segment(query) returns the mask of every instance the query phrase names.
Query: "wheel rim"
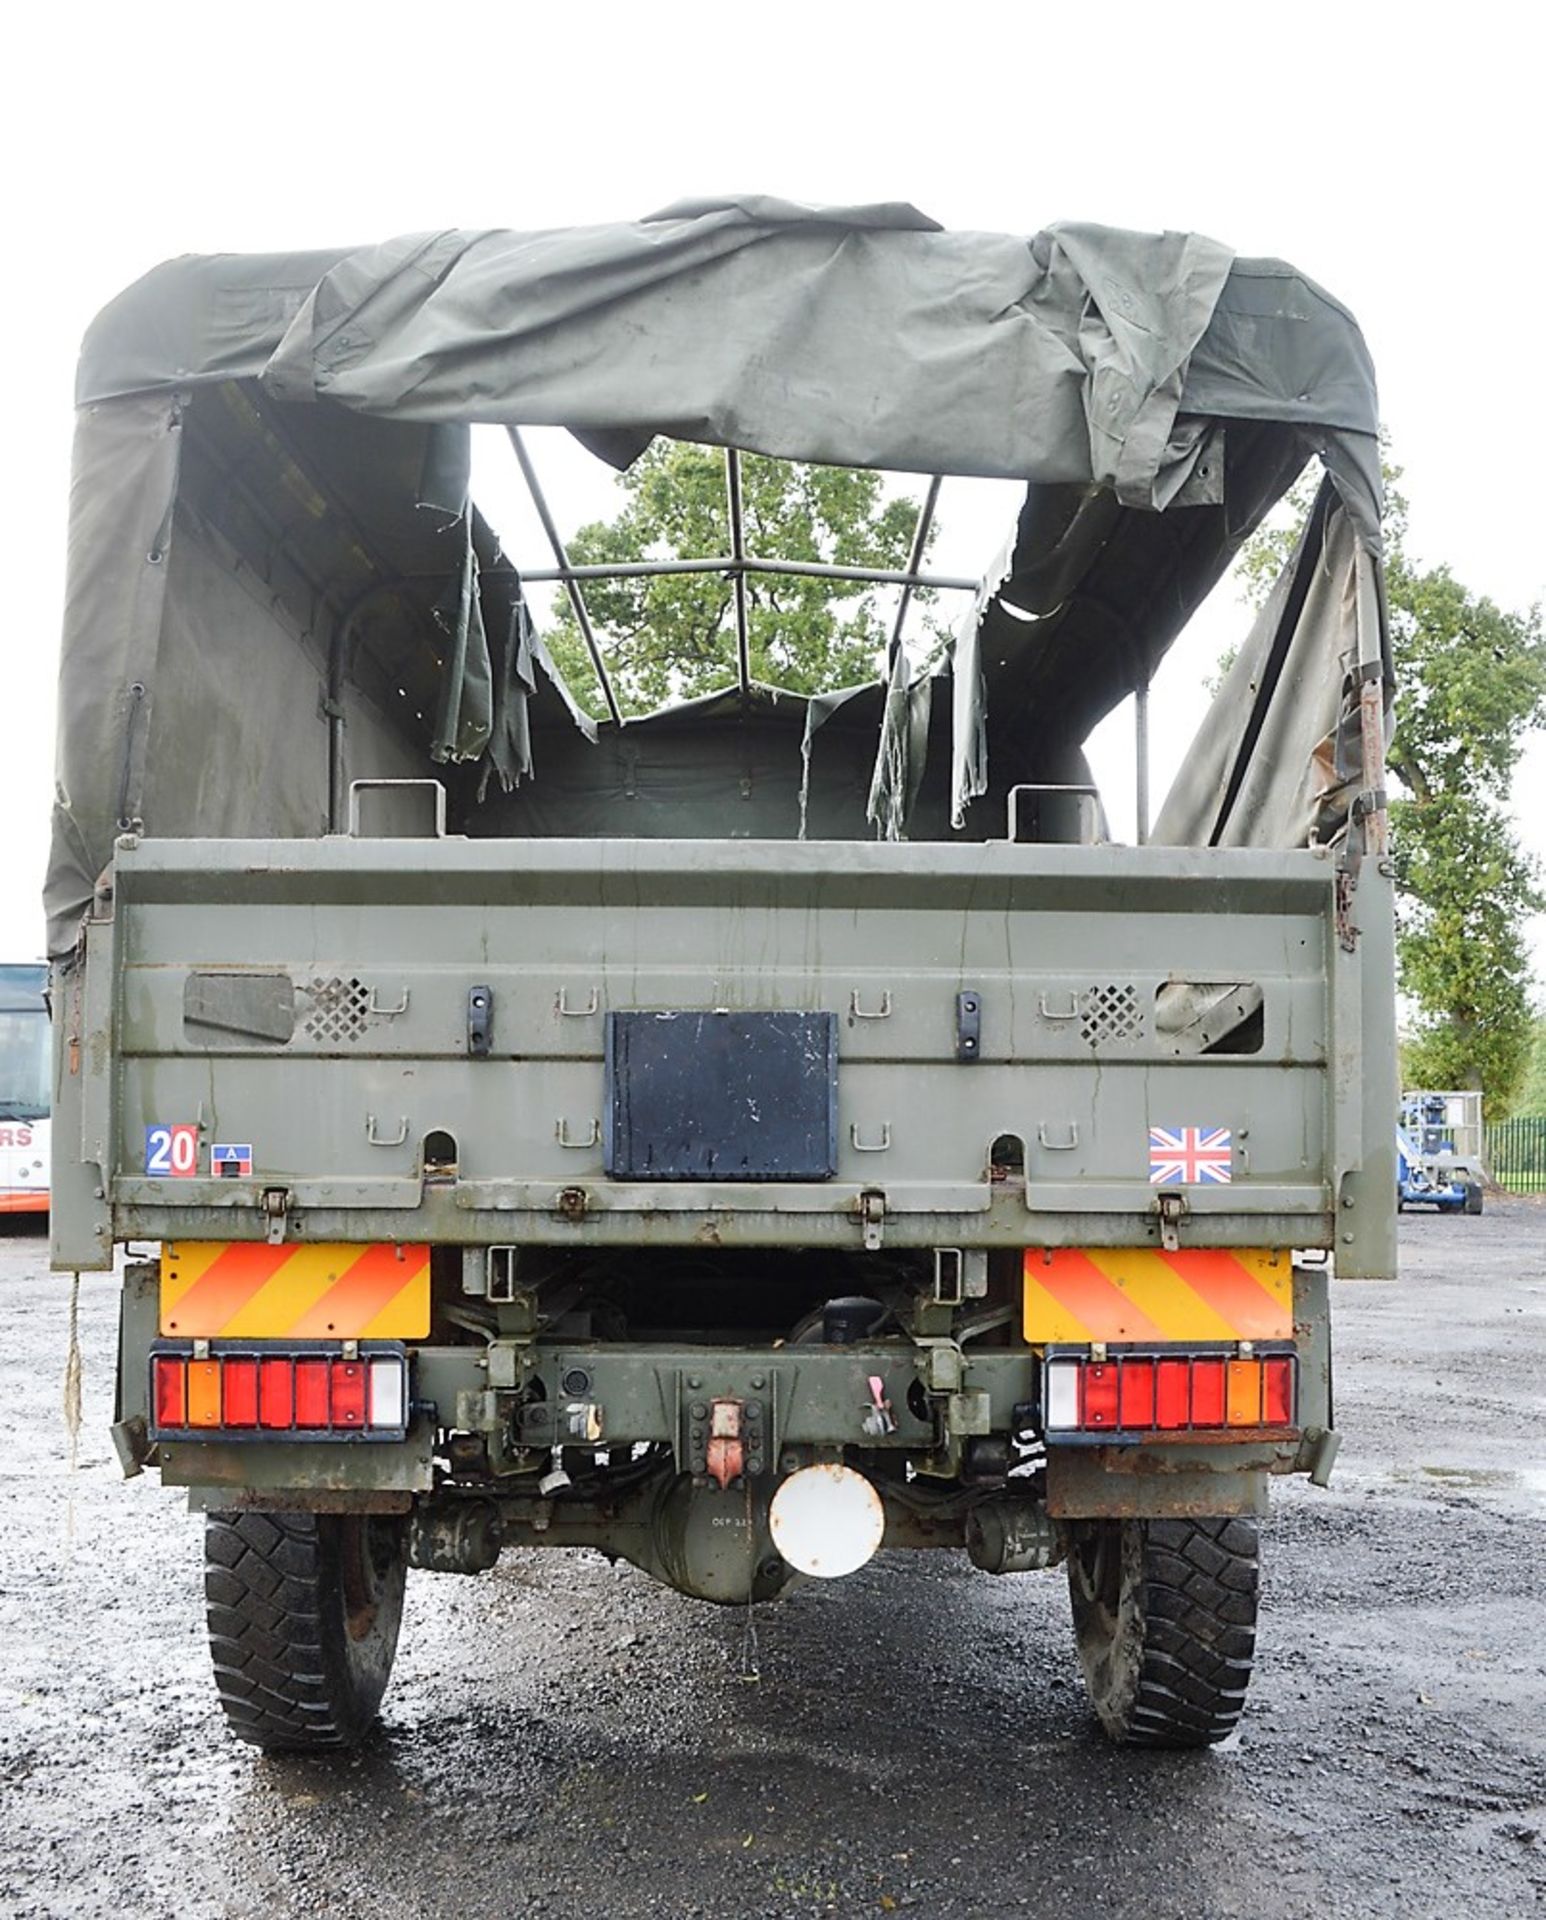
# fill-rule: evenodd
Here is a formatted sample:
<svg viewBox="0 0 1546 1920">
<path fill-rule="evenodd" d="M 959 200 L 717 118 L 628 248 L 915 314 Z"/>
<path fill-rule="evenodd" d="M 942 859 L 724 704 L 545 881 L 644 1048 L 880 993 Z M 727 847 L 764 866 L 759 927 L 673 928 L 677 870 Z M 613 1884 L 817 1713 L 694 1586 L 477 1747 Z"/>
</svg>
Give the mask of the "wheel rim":
<svg viewBox="0 0 1546 1920">
<path fill-rule="evenodd" d="M 1122 1736 L 1136 1695 L 1142 1651 L 1141 1588 L 1141 1528 L 1133 1522 L 1096 1521 L 1078 1531 L 1069 1556 L 1076 1641 L 1095 1709 L 1108 1730 Z"/>
<path fill-rule="evenodd" d="M 1122 1547 L 1120 1526 L 1112 1523 L 1097 1523 L 1077 1533 L 1069 1559 L 1081 1600 L 1098 1616 L 1100 1629 L 1108 1637 L 1114 1632 L 1121 1599 Z"/>
<path fill-rule="evenodd" d="M 376 1515 L 344 1515 L 340 1535 L 340 1555 L 346 1631 L 352 1641 L 366 1639 L 375 1625 L 386 1582 L 400 1556 L 396 1529 Z"/>
</svg>

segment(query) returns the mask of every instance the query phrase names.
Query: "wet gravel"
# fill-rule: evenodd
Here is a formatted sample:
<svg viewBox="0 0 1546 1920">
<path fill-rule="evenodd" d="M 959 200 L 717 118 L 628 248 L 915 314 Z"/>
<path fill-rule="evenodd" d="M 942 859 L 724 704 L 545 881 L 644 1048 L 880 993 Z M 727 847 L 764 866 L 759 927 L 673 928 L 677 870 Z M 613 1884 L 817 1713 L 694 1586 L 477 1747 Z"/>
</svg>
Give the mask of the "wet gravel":
<svg viewBox="0 0 1546 1920">
<path fill-rule="evenodd" d="M 1104 1745 L 1084 1712 L 1061 1573 L 991 1579 L 954 1554 L 889 1555 L 833 1587 L 809 1586 L 757 1615 L 754 1680 L 743 1617 L 683 1600 L 592 1554 L 513 1554 L 480 1580 L 415 1574 L 383 1728 L 357 1756 L 266 1759 L 225 1737 L 202 1644 L 199 1525 L 150 1476 L 122 1484 L 108 1444 L 116 1283 L 98 1275 L 80 1283 L 85 1415 L 73 1472 L 61 1411 L 70 1280 L 48 1274 L 40 1239 L 0 1238 L 0 1910 L 5 1916 L 328 1916 L 328 1920 L 538 1916 L 1091 1915 L 1177 1920 L 1528 1916 L 1546 1902 L 1546 1209 L 1515 1200 L 1476 1218 L 1405 1217 L 1399 1284 L 1335 1286 L 1338 1423 L 1346 1438 L 1331 1492 L 1280 1485 L 1266 1534 L 1262 1650 L 1244 1731 L 1204 1756 L 1129 1756 Z"/>
</svg>

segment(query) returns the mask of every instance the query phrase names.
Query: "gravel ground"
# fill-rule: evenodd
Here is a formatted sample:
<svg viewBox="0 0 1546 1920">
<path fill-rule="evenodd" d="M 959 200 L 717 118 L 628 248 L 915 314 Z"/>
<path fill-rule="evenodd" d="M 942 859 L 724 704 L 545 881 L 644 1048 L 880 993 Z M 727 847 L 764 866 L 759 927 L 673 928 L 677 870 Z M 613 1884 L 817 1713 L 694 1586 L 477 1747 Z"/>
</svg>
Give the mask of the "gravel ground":
<svg viewBox="0 0 1546 1920">
<path fill-rule="evenodd" d="M 1195 1756 L 1127 1756 L 1092 1733 L 1077 1674 L 1062 1573 L 991 1579 L 954 1554 L 889 1555 L 833 1587 L 808 1586 L 757 1616 L 759 1679 L 746 1680 L 745 1619 L 681 1599 L 594 1555 L 514 1554 L 481 1579 L 415 1574 L 383 1727 L 363 1753 L 326 1760 L 267 1759 L 226 1739 L 202 1642 L 199 1527 L 150 1475 L 123 1485 L 108 1447 L 116 1288 L 104 1275 L 80 1283 L 85 1415 L 73 1471 L 60 1409 L 70 1291 L 34 1236 L 0 1239 L 0 1911 L 9 1916 L 497 1917 L 1069 1914 L 1196 1920 L 1530 1915 L 1546 1897 L 1546 1207 L 1514 1200 L 1478 1218 L 1405 1217 L 1401 1282 L 1334 1288 L 1341 1456 L 1331 1492 L 1280 1485 L 1266 1532 L 1262 1649 L 1245 1727 L 1225 1749 Z"/>
</svg>

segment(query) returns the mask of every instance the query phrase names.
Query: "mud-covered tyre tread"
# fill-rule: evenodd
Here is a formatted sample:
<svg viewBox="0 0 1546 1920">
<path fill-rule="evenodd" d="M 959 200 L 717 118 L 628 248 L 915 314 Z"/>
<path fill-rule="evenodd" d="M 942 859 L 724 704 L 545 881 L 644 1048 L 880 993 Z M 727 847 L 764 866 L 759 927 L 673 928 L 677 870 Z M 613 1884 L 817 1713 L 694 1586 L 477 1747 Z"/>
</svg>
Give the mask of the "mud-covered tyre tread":
<svg viewBox="0 0 1546 1920">
<path fill-rule="evenodd" d="M 1227 1737 L 1240 1719 L 1252 1670 L 1259 1571 L 1258 1534 L 1253 1520 L 1231 1518 L 1148 1522 L 1145 1532 L 1142 1605 L 1145 1629 L 1137 1690 L 1125 1739 L 1130 1745 L 1167 1747 L 1208 1745 Z"/>
<path fill-rule="evenodd" d="M 1141 1573 L 1134 1596 L 1136 1624 L 1121 1688 L 1102 1699 L 1087 1661 L 1092 1698 L 1109 1736 L 1123 1745 L 1154 1748 L 1203 1747 L 1227 1738 L 1240 1719 L 1252 1670 L 1259 1585 L 1259 1543 L 1255 1520 L 1234 1517 L 1142 1522 Z"/>
<path fill-rule="evenodd" d="M 235 1736 L 270 1751 L 304 1751 L 355 1745 L 374 1721 L 395 1650 L 402 1595 L 402 1572 L 391 1575 L 385 1603 L 362 1648 L 351 1645 L 345 1622 L 339 1555 L 340 1523 L 334 1515 L 211 1512 L 206 1518 L 206 1618 L 216 1686 L 229 1729 Z"/>
</svg>

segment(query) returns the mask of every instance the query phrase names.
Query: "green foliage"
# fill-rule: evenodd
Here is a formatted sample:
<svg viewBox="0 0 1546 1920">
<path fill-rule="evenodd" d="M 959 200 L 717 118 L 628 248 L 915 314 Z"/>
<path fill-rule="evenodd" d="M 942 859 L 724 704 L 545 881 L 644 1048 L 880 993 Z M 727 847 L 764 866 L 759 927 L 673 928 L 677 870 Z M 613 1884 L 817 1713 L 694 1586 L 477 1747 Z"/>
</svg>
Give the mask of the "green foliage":
<svg viewBox="0 0 1546 1920">
<path fill-rule="evenodd" d="M 1407 503 L 1399 488 L 1400 470 L 1387 466 L 1386 573 L 1397 683 L 1397 724 L 1388 764 L 1400 787 L 1391 798 L 1391 840 L 1397 875 L 1399 984 L 1418 1016 L 1402 1053 L 1407 1084 L 1483 1089 L 1488 1119 L 1505 1118 L 1518 1097 L 1535 1033 L 1525 922 L 1542 905 L 1534 870 L 1506 810 L 1512 777 L 1526 733 L 1546 720 L 1546 645 L 1539 608 L 1513 615 L 1465 588 L 1446 567 L 1424 568 L 1406 554 Z M 1240 565 L 1248 597 L 1260 605 L 1289 556 L 1315 487 L 1307 478 L 1287 498 L 1298 520 L 1279 514 L 1247 544 Z"/>
<path fill-rule="evenodd" d="M 1388 570 L 1394 643 L 1401 676 L 1397 731 L 1389 759 L 1408 796 L 1391 803 L 1392 844 L 1403 902 L 1397 941 L 1402 985 L 1420 1010 L 1412 1061 L 1421 1085 L 1483 1087 L 1489 1119 L 1503 1118 L 1513 1106 L 1530 1052 L 1534 1024 L 1524 923 L 1543 903 L 1505 805 L 1525 732 L 1546 717 L 1546 650 L 1538 610 L 1525 617 L 1507 614 L 1463 588 L 1445 568 L 1422 571 L 1396 552 Z"/>
<path fill-rule="evenodd" d="M 1236 563 L 1236 573 L 1244 599 L 1254 607 L 1262 606 L 1292 553 L 1319 489 L 1323 472 L 1313 461 L 1241 550 Z M 1409 504 L 1401 487 L 1402 471 L 1388 459 L 1388 442 L 1382 433 L 1382 473 L 1385 497 L 1382 526 L 1388 559 L 1403 550 L 1408 528 Z"/>
<path fill-rule="evenodd" d="M 1535 1021 L 1530 1052 L 1514 1111 L 1521 1116 L 1546 1119 L 1546 1017 Z"/>
<path fill-rule="evenodd" d="M 721 575 L 701 574 L 586 583 L 585 597 L 624 714 L 635 715 L 733 683 L 737 675 L 733 584 Z M 918 508 L 905 498 L 885 500 L 879 473 L 789 463 L 747 455 L 741 461 L 746 551 L 761 557 L 898 570 L 906 567 Z M 752 679 L 806 694 L 872 680 L 887 640 L 896 589 L 783 576 L 751 575 L 747 581 L 750 666 Z M 615 519 L 584 526 L 570 543 L 571 560 L 585 565 L 726 554 L 731 550 L 724 454 L 696 444 L 658 441 L 619 479 L 625 502 Z M 547 637 L 557 662 L 582 703 L 598 718 L 605 708 L 571 611 L 563 601 Z"/>
<path fill-rule="evenodd" d="M 1240 651 L 1238 643 L 1231 643 L 1221 651 L 1211 672 L 1203 676 L 1203 686 L 1210 700 L 1216 698 L 1235 663 Z"/>
<path fill-rule="evenodd" d="M 1398 924 L 1399 984 L 1418 1010 L 1418 1022 L 1408 1040 L 1407 1065 L 1413 1084 L 1435 1087 L 1482 1087 L 1488 1120 L 1503 1119 L 1514 1108 L 1534 1034 L 1528 951 L 1521 929 L 1525 918 L 1540 905 L 1529 864 L 1515 842 L 1512 828 L 1496 803 L 1440 793 L 1425 801 L 1392 802 L 1392 841 L 1401 896 Z"/>
</svg>

